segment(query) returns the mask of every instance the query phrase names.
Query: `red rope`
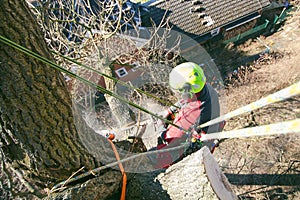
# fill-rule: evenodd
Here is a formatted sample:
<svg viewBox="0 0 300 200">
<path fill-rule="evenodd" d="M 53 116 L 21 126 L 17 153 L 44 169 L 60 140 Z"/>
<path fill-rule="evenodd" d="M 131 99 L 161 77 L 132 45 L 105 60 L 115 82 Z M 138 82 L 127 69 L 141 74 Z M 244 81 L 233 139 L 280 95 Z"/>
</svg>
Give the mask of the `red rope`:
<svg viewBox="0 0 300 200">
<path fill-rule="evenodd" d="M 122 188 L 120 200 L 125 200 L 126 192 L 127 177 L 123 166 L 122 163 L 119 163 L 119 167 L 121 171 L 123 178 L 122 184 Z M 117 161 L 120 161 L 120 158 L 116 148 L 113 142 L 111 141 L 113 140 L 108 139 L 108 140 L 111 144 L 113 150 L 115 154 Z"/>
</svg>

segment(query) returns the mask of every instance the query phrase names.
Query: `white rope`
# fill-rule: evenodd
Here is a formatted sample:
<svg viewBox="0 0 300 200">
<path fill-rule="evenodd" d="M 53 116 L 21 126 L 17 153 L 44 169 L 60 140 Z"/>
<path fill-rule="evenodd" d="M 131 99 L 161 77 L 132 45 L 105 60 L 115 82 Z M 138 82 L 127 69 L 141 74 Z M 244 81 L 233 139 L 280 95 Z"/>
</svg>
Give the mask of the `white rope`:
<svg viewBox="0 0 300 200">
<path fill-rule="evenodd" d="M 279 134 L 296 133 L 300 133 L 300 118 L 297 119 L 268 125 L 267 125 L 255 127 L 236 130 L 220 132 L 208 134 L 202 134 L 200 139 L 203 141 L 215 139 L 236 138 L 246 137 L 261 136 L 272 135 Z"/>
<path fill-rule="evenodd" d="M 273 103 L 281 101 L 292 97 L 296 95 L 300 94 L 300 80 L 299 82 L 277 92 L 267 96 L 267 97 L 259 99 L 259 100 L 247 105 L 237 109 L 224 115 L 214 119 L 199 126 L 199 128 L 201 128 L 209 126 L 223 121 L 236 116 L 246 113 Z"/>
</svg>

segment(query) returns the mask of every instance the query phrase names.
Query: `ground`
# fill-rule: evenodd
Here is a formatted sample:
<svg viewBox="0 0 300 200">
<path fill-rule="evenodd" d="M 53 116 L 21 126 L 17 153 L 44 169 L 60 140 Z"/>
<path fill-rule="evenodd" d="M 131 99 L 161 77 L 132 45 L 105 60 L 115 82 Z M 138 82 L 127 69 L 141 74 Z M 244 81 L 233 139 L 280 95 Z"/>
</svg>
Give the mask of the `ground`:
<svg viewBox="0 0 300 200">
<path fill-rule="evenodd" d="M 300 135 L 296 133 L 291 134 L 262 137 L 257 137 L 230 139 L 223 141 L 217 149 L 214 155 L 223 171 L 231 183 L 234 190 L 240 199 L 253 199 L 258 200 L 267 199 L 300 199 Z M 300 13 L 299 8 L 295 8 L 283 26 L 273 34 L 266 37 L 253 38 L 239 45 L 228 45 L 226 53 L 231 52 L 238 52 L 245 57 L 250 57 L 256 54 L 260 53 L 269 48 L 270 53 L 262 56 L 260 60 L 254 63 L 246 64 L 242 67 L 237 64 L 238 74 L 228 74 L 227 80 L 228 86 L 224 95 L 226 102 L 226 112 L 232 111 L 282 89 L 294 83 L 300 81 L 300 58 L 298 54 L 300 50 Z M 289 99 L 228 120 L 224 130 L 230 130 L 263 125 L 299 118 L 300 116 L 300 94 Z M 234 54 L 232 54 L 232 60 L 234 60 Z M 294 3 L 299 4 L 296 0 Z"/>
</svg>

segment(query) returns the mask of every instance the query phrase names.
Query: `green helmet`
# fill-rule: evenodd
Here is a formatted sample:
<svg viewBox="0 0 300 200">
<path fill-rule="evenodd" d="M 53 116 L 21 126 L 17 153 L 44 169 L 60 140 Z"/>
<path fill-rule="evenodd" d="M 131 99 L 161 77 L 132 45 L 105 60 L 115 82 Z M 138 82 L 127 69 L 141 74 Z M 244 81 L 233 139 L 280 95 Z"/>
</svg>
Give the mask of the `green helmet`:
<svg viewBox="0 0 300 200">
<path fill-rule="evenodd" d="M 206 78 L 202 69 L 200 66 L 192 62 L 186 62 L 179 65 L 172 69 L 171 73 L 169 75 L 169 83 L 171 88 L 177 90 L 181 91 L 187 84 L 191 86 L 191 92 L 196 93 L 200 92 L 203 88 L 206 82 Z"/>
</svg>

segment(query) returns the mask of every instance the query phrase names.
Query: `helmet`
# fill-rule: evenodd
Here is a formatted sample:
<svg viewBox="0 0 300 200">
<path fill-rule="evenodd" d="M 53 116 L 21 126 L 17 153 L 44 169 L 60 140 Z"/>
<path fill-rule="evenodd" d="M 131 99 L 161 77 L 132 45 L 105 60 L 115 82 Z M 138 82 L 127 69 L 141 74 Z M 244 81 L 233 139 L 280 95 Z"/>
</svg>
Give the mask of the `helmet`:
<svg viewBox="0 0 300 200">
<path fill-rule="evenodd" d="M 200 66 L 192 62 L 186 62 L 179 65 L 172 69 L 171 73 L 169 75 L 169 83 L 171 88 L 177 90 L 181 91 L 184 90 L 189 84 L 191 92 L 196 93 L 200 92 L 203 88 L 206 82 L 206 78 L 202 69 Z"/>
</svg>

